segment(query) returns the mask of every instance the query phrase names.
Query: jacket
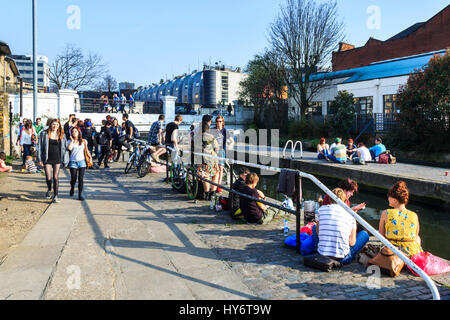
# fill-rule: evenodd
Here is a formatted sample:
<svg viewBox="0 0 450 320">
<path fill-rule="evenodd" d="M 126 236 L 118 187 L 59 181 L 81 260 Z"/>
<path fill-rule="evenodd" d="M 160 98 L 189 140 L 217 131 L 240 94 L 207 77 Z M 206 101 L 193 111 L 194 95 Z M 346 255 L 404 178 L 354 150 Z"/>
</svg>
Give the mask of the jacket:
<svg viewBox="0 0 450 320">
<path fill-rule="evenodd" d="M 41 134 L 37 150 L 37 160 L 39 163 L 41 162 L 45 164 L 47 161 L 48 157 L 49 141 L 49 137 L 47 131 L 43 131 Z M 69 159 L 68 142 L 66 137 L 64 134 L 62 142 L 61 143 L 61 154 L 62 164 L 67 167 L 69 163 Z"/>
</svg>

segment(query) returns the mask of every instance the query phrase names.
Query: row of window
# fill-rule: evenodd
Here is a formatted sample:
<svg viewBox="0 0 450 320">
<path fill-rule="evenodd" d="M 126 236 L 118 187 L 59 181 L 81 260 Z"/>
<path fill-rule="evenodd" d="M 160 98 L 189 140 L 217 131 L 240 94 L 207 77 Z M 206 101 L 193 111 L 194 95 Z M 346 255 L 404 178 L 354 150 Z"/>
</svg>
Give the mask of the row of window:
<svg viewBox="0 0 450 320">
<path fill-rule="evenodd" d="M 27 63 L 17 62 L 16 64 L 17 66 L 32 67 L 33 65 L 33 63 L 31 62 Z M 43 63 L 38 63 L 38 67 L 42 67 L 44 66 Z"/>
<path fill-rule="evenodd" d="M 357 114 L 362 115 L 373 115 L 373 97 L 359 97 L 354 99 L 354 104 Z M 389 114 L 398 113 L 399 111 L 397 108 L 396 103 L 397 95 L 383 95 L 383 102 L 384 114 Z M 306 112 L 307 115 L 322 115 L 322 102 L 312 102 Z M 334 114 L 335 112 L 332 103 L 334 101 L 327 101 L 327 114 Z"/>
</svg>

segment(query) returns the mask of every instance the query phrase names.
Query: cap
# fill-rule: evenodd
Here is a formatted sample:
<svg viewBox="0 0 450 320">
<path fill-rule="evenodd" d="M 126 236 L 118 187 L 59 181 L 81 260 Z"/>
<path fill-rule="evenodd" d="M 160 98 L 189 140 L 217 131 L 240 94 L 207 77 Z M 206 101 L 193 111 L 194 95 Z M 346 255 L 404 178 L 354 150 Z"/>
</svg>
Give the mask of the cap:
<svg viewBox="0 0 450 320">
<path fill-rule="evenodd" d="M 338 143 L 342 141 L 341 138 L 336 138 L 335 141 L 335 143 Z"/>
<path fill-rule="evenodd" d="M 92 127 L 92 123 L 88 121 L 87 123 L 86 121 L 86 127 Z"/>
</svg>

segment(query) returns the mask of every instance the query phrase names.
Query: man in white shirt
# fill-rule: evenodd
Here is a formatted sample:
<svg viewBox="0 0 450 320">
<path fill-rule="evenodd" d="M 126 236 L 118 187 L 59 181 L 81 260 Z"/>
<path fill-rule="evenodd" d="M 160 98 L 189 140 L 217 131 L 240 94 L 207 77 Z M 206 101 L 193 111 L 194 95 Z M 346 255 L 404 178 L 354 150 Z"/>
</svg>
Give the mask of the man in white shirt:
<svg viewBox="0 0 450 320">
<path fill-rule="evenodd" d="M 353 163 L 357 164 L 361 164 L 365 165 L 368 162 L 372 161 L 372 157 L 369 150 L 365 145 L 365 144 L 361 142 L 358 144 L 358 148 L 356 151 L 357 157 L 353 158 Z"/>
<path fill-rule="evenodd" d="M 314 241 L 318 246 L 318 251 L 321 255 L 330 257 L 344 264 L 350 263 L 357 254 L 365 245 L 369 239 L 369 234 L 365 231 L 357 232 L 356 220 L 341 206 L 331 200 L 331 204 L 323 206 L 319 209 L 317 217 L 317 223 L 313 230 Z M 346 194 L 342 189 L 338 188 L 332 191 L 335 195 L 345 203 L 346 199 Z"/>
</svg>

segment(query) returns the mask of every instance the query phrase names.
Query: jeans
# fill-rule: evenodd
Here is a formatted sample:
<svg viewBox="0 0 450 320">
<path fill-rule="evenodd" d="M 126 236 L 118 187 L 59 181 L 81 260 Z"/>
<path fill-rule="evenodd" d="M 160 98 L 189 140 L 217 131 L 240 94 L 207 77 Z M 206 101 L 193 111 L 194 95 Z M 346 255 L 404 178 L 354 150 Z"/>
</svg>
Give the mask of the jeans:
<svg viewBox="0 0 450 320">
<path fill-rule="evenodd" d="M 333 155 L 328 155 L 328 159 L 336 163 L 345 164 L 346 162 L 346 160 L 339 160 Z"/>
<path fill-rule="evenodd" d="M 369 239 L 369 235 L 366 231 L 362 231 L 358 233 L 357 232 L 356 241 L 356 242 L 354 246 L 350 246 L 350 250 L 349 254 L 345 257 L 340 259 L 334 259 L 340 262 L 344 265 L 351 263 L 361 249 L 365 246 Z M 313 240 L 314 241 L 315 251 L 317 251 L 318 246 L 319 242 L 319 238 L 316 230 L 316 226 L 314 226 L 312 230 Z"/>
<path fill-rule="evenodd" d="M 28 156 L 32 155 L 31 150 L 32 145 L 30 144 L 25 144 L 21 145 L 23 146 L 23 166 L 25 163 L 27 155 Z"/>
</svg>

